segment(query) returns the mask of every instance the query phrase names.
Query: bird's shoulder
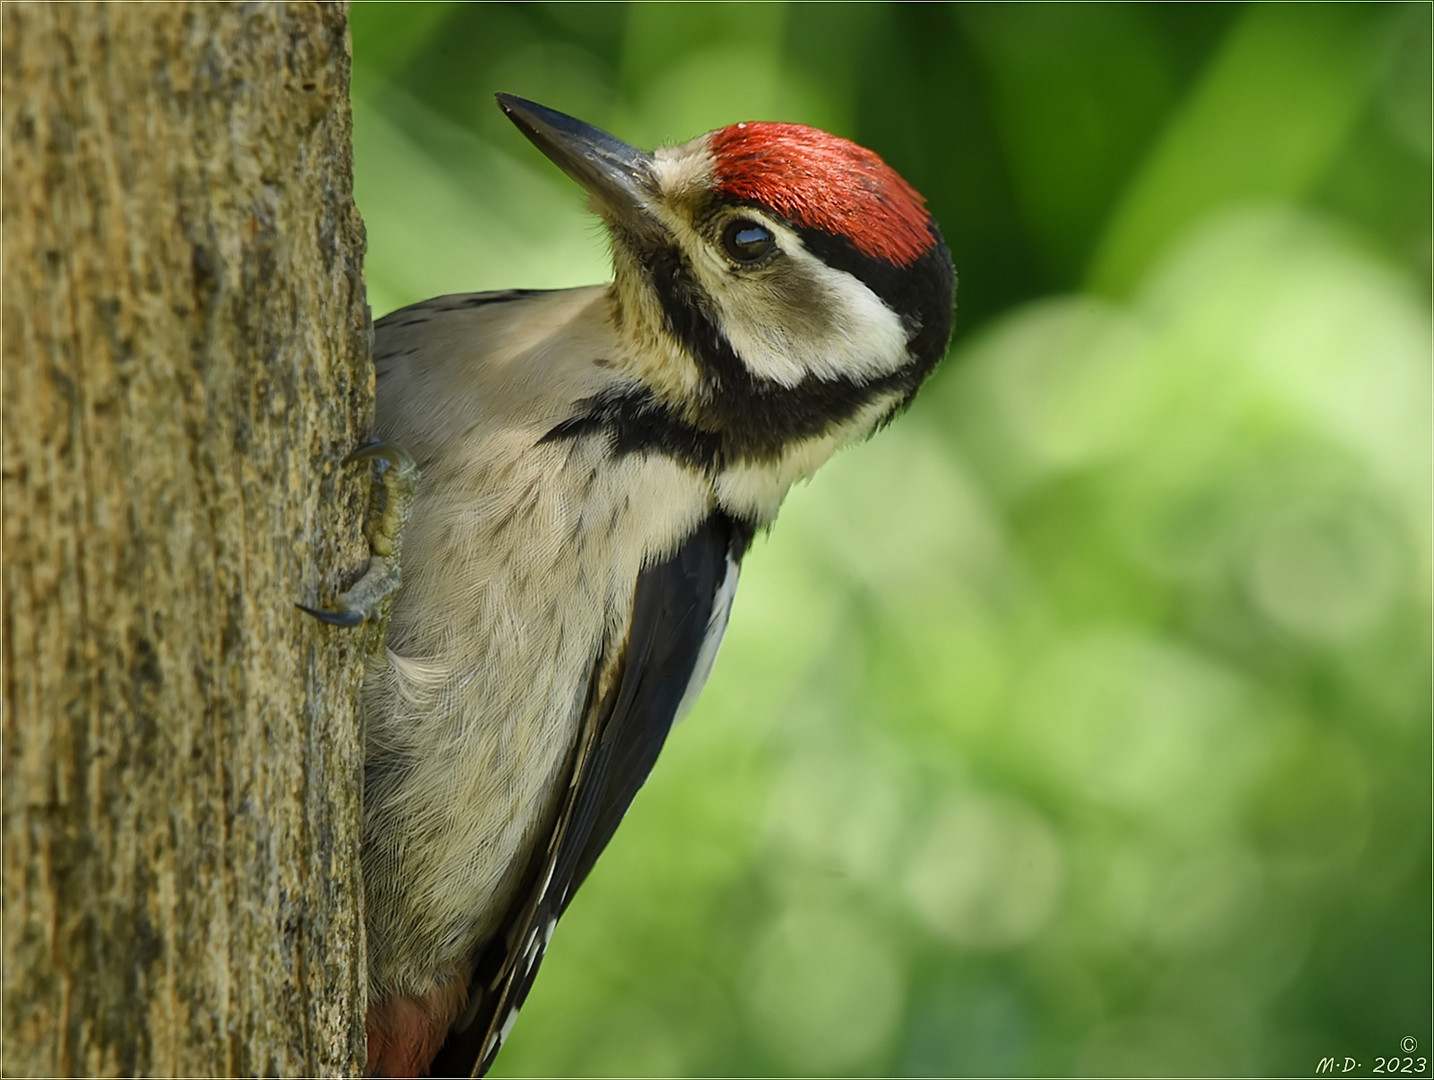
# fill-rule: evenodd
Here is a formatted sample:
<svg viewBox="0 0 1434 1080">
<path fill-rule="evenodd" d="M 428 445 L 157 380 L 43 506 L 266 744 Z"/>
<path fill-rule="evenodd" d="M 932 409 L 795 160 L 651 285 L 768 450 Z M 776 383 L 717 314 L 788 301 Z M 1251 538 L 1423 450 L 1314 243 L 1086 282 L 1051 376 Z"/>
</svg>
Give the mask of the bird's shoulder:
<svg viewBox="0 0 1434 1080">
<path fill-rule="evenodd" d="M 439 457 L 444 441 L 476 432 L 543 431 L 571 415 L 574 403 L 604 392 L 616 381 L 611 362 L 617 346 L 606 285 L 562 290 L 512 290 L 440 296 L 395 311 L 374 323 L 374 356 L 378 429 L 382 436 L 401 442 L 419 459 Z"/>
</svg>

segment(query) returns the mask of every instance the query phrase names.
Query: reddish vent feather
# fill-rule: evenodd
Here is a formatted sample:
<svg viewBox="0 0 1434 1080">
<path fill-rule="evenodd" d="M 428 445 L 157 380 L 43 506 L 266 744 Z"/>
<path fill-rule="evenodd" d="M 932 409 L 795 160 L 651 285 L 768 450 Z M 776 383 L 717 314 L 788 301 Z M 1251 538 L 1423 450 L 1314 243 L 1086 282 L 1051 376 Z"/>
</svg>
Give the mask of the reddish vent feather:
<svg viewBox="0 0 1434 1080">
<path fill-rule="evenodd" d="M 760 203 L 797 224 L 848 238 L 864 254 L 903 266 L 913 262 L 933 245 L 924 198 L 874 152 L 846 140 L 807 126 L 786 123 L 742 122 L 710 133 L 709 145 L 713 154 L 716 190 L 730 199 Z"/>
</svg>

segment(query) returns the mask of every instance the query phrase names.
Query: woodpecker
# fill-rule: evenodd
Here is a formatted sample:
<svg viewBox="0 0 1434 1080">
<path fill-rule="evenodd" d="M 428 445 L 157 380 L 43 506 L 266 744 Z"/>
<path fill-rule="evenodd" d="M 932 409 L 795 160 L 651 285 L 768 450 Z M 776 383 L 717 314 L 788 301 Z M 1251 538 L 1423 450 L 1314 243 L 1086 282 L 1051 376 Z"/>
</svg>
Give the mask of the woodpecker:
<svg viewBox="0 0 1434 1080">
<path fill-rule="evenodd" d="M 497 103 L 535 146 L 585 189 L 611 240 L 613 282 L 552 292 L 520 289 L 439 297 L 394 312 L 375 324 L 376 446 L 358 455 L 382 459 L 387 502 L 368 576 L 322 617 L 352 624 L 386 608 L 386 635 L 367 663 L 363 695 L 366 736 L 363 849 L 369 974 L 368 1073 L 379 1075 L 483 1075 L 525 1000 L 556 924 L 645 780 L 673 723 L 692 703 L 713 664 L 747 547 L 772 522 L 787 491 L 845 444 L 865 438 L 902 411 L 944 354 L 951 333 L 956 276 L 946 244 L 922 197 L 874 152 L 820 130 L 789 123 L 741 122 L 648 154 L 572 117 L 503 93 Z"/>
</svg>

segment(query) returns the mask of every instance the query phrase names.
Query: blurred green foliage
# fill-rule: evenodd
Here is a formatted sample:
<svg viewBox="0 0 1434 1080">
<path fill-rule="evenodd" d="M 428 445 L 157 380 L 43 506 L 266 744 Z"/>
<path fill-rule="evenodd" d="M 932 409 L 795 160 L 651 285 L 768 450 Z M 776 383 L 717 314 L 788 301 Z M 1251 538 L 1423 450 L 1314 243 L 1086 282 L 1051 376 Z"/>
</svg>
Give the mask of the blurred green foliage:
<svg viewBox="0 0 1434 1080">
<path fill-rule="evenodd" d="M 571 909 L 497 1071 L 500 1075 L 1311 1074 L 1322 1056 L 1355 1057 L 1364 1076 L 1407 1035 L 1430 1047 L 1430 6 L 652 4 L 355 5 L 353 16 L 357 196 L 369 229 L 368 283 L 376 313 L 447 291 L 585 284 L 607 276 L 603 236 L 576 191 L 492 106 L 496 89 L 535 98 L 647 146 L 746 118 L 811 122 L 873 147 L 927 194 L 962 275 L 953 354 L 906 418 L 793 493 L 778 528 L 750 555 L 723 655 L 701 704 L 679 728 L 605 858 Z"/>
</svg>

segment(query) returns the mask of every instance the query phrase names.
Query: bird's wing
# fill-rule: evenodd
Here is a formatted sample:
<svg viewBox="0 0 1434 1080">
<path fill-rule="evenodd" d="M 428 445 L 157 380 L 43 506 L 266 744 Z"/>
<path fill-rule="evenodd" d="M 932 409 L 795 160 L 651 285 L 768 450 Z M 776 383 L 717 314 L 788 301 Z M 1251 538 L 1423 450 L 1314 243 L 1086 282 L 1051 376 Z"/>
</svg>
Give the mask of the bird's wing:
<svg viewBox="0 0 1434 1080">
<path fill-rule="evenodd" d="M 673 722 L 692 701 L 712 666 L 735 590 L 739 562 L 751 538 L 751 529 L 717 512 L 704 521 L 673 556 L 639 574 L 626 643 L 616 661 L 617 678 L 604 678 L 602 660 L 593 674 L 568 791 L 548 844 L 535 859 L 530 885 L 520 895 L 503 929 L 483 948 L 470 985 L 470 1021 L 452 1032 L 430 1068 L 433 1076 L 483 1076 L 490 1067 L 534 980 L 556 921 L 610 839 L 636 793 L 649 774 Z"/>
</svg>

